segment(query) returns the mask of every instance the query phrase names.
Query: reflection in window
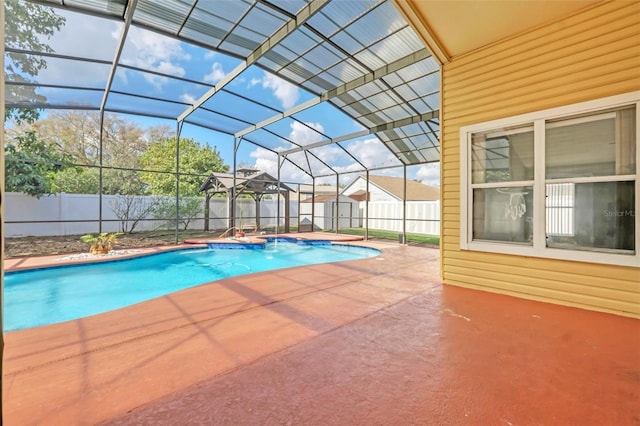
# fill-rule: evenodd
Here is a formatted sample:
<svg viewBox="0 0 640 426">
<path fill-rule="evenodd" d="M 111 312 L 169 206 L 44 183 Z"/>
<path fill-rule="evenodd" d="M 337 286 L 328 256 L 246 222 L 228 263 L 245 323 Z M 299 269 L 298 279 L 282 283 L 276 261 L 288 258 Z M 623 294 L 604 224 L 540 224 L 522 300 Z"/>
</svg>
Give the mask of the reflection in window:
<svg viewBox="0 0 640 426">
<path fill-rule="evenodd" d="M 606 112 L 547 122 L 545 140 L 545 173 L 546 179 L 580 177 L 625 175 L 634 174 L 636 169 L 635 158 L 636 137 L 635 132 L 635 106 Z"/>
<path fill-rule="evenodd" d="M 473 240 L 481 240 L 507 242 L 526 244 L 532 244 L 533 226 L 533 187 L 500 187 L 498 188 L 481 188 L 473 190 Z"/>
<path fill-rule="evenodd" d="M 472 135 L 472 183 L 508 182 L 533 180 L 534 174 L 534 143 L 532 126 L 527 126 L 494 132 L 476 133 Z"/>
<path fill-rule="evenodd" d="M 559 183 L 555 184 L 546 184 L 546 231 L 548 236 L 561 237 L 574 237 L 574 231 L 575 197 L 573 183 Z"/>
<path fill-rule="evenodd" d="M 567 226 L 566 217 L 560 214 L 554 217 L 559 219 L 547 223 L 547 246 L 555 248 L 566 248 L 580 250 L 603 251 L 621 251 L 633 253 L 635 249 L 635 183 L 631 181 L 611 182 L 581 183 L 575 184 L 575 193 L 574 198 L 575 208 L 571 209 L 575 217 L 575 230 L 571 233 L 554 233 L 550 231 L 563 230 L 563 226 Z M 555 214 L 554 209 L 558 207 L 550 207 L 548 198 L 547 211 L 547 219 Z M 549 194 L 549 188 L 560 185 L 548 185 L 547 190 Z M 554 191 L 562 192 L 557 187 Z"/>
<path fill-rule="evenodd" d="M 547 193 L 546 212 L 547 247 L 579 250 L 635 252 L 635 184 L 632 175 L 636 173 L 636 105 L 548 121 L 545 126 L 545 173 Z"/>
</svg>

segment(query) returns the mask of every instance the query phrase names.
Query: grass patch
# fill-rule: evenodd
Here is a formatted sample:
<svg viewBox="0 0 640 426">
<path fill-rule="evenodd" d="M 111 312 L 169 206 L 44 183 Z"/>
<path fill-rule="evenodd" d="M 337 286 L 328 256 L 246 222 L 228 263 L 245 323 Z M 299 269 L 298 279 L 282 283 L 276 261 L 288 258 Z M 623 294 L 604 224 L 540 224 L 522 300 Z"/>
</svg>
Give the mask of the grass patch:
<svg viewBox="0 0 640 426">
<path fill-rule="evenodd" d="M 438 245 L 440 244 L 440 237 L 436 236 L 412 233 L 406 233 L 407 243 L 421 244 Z M 368 234 L 369 238 L 376 238 L 380 239 L 398 241 L 400 232 L 392 231 L 369 229 Z M 345 229 L 340 229 L 338 233 L 345 234 L 364 236 L 365 231 L 364 228 L 349 228 Z"/>
</svg>

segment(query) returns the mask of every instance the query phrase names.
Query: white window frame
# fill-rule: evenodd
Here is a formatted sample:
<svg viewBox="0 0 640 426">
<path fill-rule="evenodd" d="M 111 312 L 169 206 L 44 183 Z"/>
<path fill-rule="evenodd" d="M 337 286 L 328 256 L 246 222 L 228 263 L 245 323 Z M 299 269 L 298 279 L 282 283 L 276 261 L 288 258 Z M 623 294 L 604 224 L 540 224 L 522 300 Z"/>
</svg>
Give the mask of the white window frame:
<svg viewBox="0 0 640 426">
<path fill-rule="evenodd" d="M 566 260 L 616 265 L 640 267 L 640 197 L 638 193 L 640 189 L 640 90 L 619 95 L 535 112 L 461 127 L 460 132 L 460 214 L 460 248 L 466 250 Z M 546 241 L 545 164 L 545 124 L 547 120 L 559 119 L 586 113 L 591 113 L 632 104 L 636 105 L 636 171 L 634 175 L 616 176 L 615 181 L 630 180 L 635 181 L 636 194 L 635 201 L 635 254 L 623 254 L 547 247 Z M 471 150 L 471 140 L 474 133 L 493 131 L 533 123 L 534 128 L 533 237 L 533 245 L 523 245 L 493 241 L 474 241 L 472 225 L 473 196 Z M 576 182 L 586 180 L 579 177 Z M 572 181 L 565 179 L 560 182 Z"/>
</svg>

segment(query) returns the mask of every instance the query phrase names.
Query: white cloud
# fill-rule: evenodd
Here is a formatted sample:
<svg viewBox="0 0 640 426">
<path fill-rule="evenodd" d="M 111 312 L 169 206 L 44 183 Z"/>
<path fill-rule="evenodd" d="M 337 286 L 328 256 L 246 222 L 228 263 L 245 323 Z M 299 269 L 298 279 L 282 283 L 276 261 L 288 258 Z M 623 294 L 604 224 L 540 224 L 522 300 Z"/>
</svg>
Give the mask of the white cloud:
<svg viewBox="0 0 640 426">
<path fill-rule="evenodd" d="M 298 122 L 292 122 L 288 139 L 293 141 L 301 145 L 306 145 L 321 140 L 323 137 L 313 130 L 314 129 L 320 132 L 324 132 L 324 127 L 319 123 L 304 123 L 308 125 L 306 126 Z M 277 164 L 277 156 L 272 152 L 259 147 L 250 153 L 250 157 L 255 159 L 254 167 L 260 170 L 268 173 L 275 177 L 278 173 Z M 286 162 L 281 171 L 281 178 L 283 181 L 296 182 L 301 182 L 309 179 L 308 175 L 298 168 Z M 301 165 L 301 167 L 306 169 L 306 161 L 301 153 L 290 155 L 292 161 L 298 161 Z M 276 148 L 276 151 L 281 151 L 293 147 L 290 145 Z"/>
<path fill-rule="evenodd" d="M 184 102 L 192 105 L 195 104 L 196 100 L 197 100 L 193 95 L 186 93 L 182 95 L 181 95 L 180 99 Z"/>
<path fill-rule="evenodd" d="M 324 127 L 319 123 L 307 122 L 303 124 L 294 120 L 291 125 L 291 131 L 288 137 L 288 139 L 300 145 L 306 145 L 323 140 L 325 138 L 322 134 L 324 131 Z"/>
<path fill-rule="evenodd" d="M 211 69 L 211 72 L 204 76 L 204 81 L 214 84 L 218 83 L 221 80 L 227 75 L 222 68 L 222 64 L 218 62 L 214 62 Z"/>
<path fill-rule="evenodd" d="M 274 177 L 278 177 L 278 159 L 277 155 L 270 151 L 263 148 L 258 147 L 248 155 L 252 158 L 256 159 L 254 161 L 253 167 L 263 172 L 268 173 Z M 298 168 L 285 161 L 281 169 L 280 174 L 281 181 L 286 182 L 304 182 L 309 179 L 308 175 Z M 282 150 L 286 148 L 281 147 L 276 150 Z"/>
<path fill-rule="evenodd" d="M 424 165 L 420 167 L 416 174 L 416 178 L 423 183 L 431 186 L 440 187 L 440 163 L 439 162 L 435 163 L 431 163 Z"/>
<path fill-rule="evenodd" d="M 331 166 L 335 166 L 335 163 L 339 160 L 340 156 L 346 156 L 345 152 L 339 147 L 335 145 L 326 145 L 321 147 L 315 148 L 312 151 L 314 155 L 324 162 Z"/>
<path fill-rule="evenodd" d="M 184 68 L 180 66 L 167 61 L 162 61 L 155 67 L 155 71 L 166 74 L 172 75 L 183 76 L 185 72 Z"/>
<path fill-rule="evenodd" d="M 114 56 L 118 36 L 113 34 L 118 34 L 122 25 L 113 21 L 90 17 L 62 10 L 56 10 L 56 14 L 65 17 L 66 21 L 65 25 L 49 39 L 42 37 L 41 41 L 49 45 L 58 54 L 112 61 Z M 47 59 L 47 68 L 40 71 L 38 81 L 54 84 L 69 84 L 85 86 L 103 87 L 106 82 L 111 66 L 99 65 L 94 63 L 79 61 L 67 61 Z"/>
<path fill-rule="evenodd" d="M 395 166 L 401 164 L 380 141 L 374 138 L 370 138 L 350 143 L 343 147 L 352 155 L 363 163 L 365 167 L 376 167 Z M 330 144 L 312 149 L 313 155 L 339 173 L 359 172 L 363 170 L 362 166 L 356 162 L 340 147 L 334 144 Z M 324 139 L 315 131 L 324 132 L 324 127 L 319 123 L 305 123 L 293 122 L 288 138 L 297 143 L 304 146 Z M 275 176 L 277 172 L 277 158 L 272 152 L 258 148 L 249 155 L 256 160 L 254 166 Z M 292 166 L 281 169 L 282 180 L 295 181 L 305 180 L 309 177 L 296 167 Z M 308 159 L 315 175 L 332 173 L 330 169 L 319 161 L 313 158 Z M 289 156 L 288 159 L 306 169 L 308 164 L 304 153 L 297 153 Z M 395 168 L 390 168 L 383 170 L 376 171 L 377 174 L 394 175 L 401 173 L 401 169 Z M 342 184 L 352 180 L 354 175 L 344 175 L 341 179 Z M 279 150 L 288 149 L 292 146 L 282 146 Z M 334 184 L 333 178 L 327 178 Z"/>
<path fill-rule="evenodd" d="M 253 77 L 249 82 L 248 85 L 250 88 L 255 86 L 256 85 L 260 84 L 262 81 L 261 79 Z"/>
<path fill-rule="evenodd" d="M 350 143 L 347 147 L 350 153 L 368 167 L 381 167 L 401 164 L 400 162 L 380 141 L 375 138 L 368 138 L 370 139 L 360 140 Z"/>
<path fill-rule="evenodd" d="M 277 173 L 277 156 L 272 152 L 260 147 L 258 147 L 249 154 L 251 158 L 255 158 L 254 168 L 270 174 L 275 177 Z"/>
<path fill-rule="evenodd" d="M 135 27 L 131 27 L 127 38 L 127 42 L 121 56 L 121 61 L 126 64 L 149 70 L 165 73 L 176 76 L 181 77 L 186 74 L 186 69 L 179 63 L 182 61 L 189 61 L 191 58 L 189 54 L 183 51 L 182 47 L 179 41 L 150 31 Z M 150 74 L 146 74 L 144 78 L 158 89 L 169 79 L 162 77 Z"/>
<path fill-rule="evenodd" d="M 262 87 L 267 88 L 272 90 L 273 94 L 280 102 L 283 108 L 288 109 L 295 105 L 299 97 L 299 92 L 298 87 L 274 75 L 265 72 L 264 78 L 262 80 Z"/>
</svg>

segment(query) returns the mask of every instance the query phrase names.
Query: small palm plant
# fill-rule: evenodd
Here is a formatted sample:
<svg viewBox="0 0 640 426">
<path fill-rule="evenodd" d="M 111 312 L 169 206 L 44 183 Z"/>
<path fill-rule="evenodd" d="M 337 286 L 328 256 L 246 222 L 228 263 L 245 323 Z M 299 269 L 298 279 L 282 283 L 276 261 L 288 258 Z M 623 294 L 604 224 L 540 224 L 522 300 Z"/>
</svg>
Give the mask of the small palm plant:
<svg viewBox="0 0 640 426">
<path fill-rule="evenodd" d="M 245 233 L 243 227 L 243 213 L 242 208 L 238 207 L 239 211 L 239 215 L 238 226 L 236 226 L 236 230 L 235 235 L 238 238 L 244 237 Z"/>
<path fill-rule="evenodd" d="M 89 234 L 81 236 L 80 239 L 84 242 L 91 244 L 89 251 L 92 254 L 105 254 L 109 252 L 112 248 L 113 243 L 117 240 L 117 237 L 122 234 L 117 232 L 108 233 L 104 232 L 96 235 Z"/>
</svg>

